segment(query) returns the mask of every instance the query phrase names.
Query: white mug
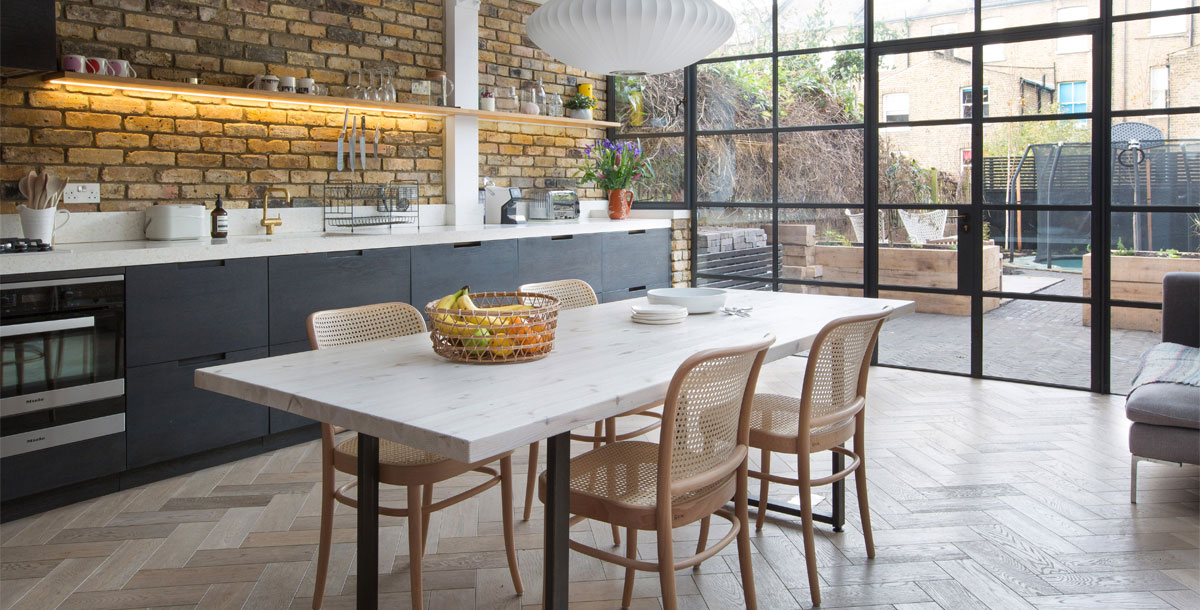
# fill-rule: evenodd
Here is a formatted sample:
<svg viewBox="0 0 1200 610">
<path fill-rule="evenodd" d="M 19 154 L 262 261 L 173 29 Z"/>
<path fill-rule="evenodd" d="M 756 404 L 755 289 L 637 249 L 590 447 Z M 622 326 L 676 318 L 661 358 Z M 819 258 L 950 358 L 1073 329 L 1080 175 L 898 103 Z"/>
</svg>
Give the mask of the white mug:
<svg viewBox="0 0 1200 610">
<path fill-rule="evenodd" d="M 69 210 L 56 208 L 34 209 L 22 204 L 17 206 L 25 239 L 38 239 L 47 244 L 52 244 L 54 231 L 69 222 L 70 214 Z M 58 212 L 66 213 L 66 216 L 61 223 L 56 224 L 55 217 Z"/>
<path fill-rule="evenodd" d="M 87 72 L 86 63 L 86 57 L 79 55 L 64 55 L 61 61 L 63 70 L 67 72 L 85 73 Z"/>
<path fill-rule="evenodd" d="M 315 84 L 314 79 L 306 77 L 296 80 L 296 93 L 303 94 L 316 94 Z"/>
<path fill-rule="evenodd" d="M 110 71 L 113 76 L 122 77 L 126 77 L 137 78 L 137 72 L 128 61 L 119 59 L 108 60 L 108 66 Z"/>
<path fill-rule="evenodd" d="M 255 77 L 248 86 L 248 88 L 271 91 L 275 91 L 278 90 L 279 82 L 279 78 L 272 75 L 260 75 Z"/>
<path fill-rule="evenodd" d="M 278 90 L 282 92 L 295 92 L 296 86 L 296 79 L 292 76 L 284 76 L 279 78 L 278 85 Z"/>
<path fill-rule="evenodd" d="M 93 57 L 91 58 L 87 58 L 85 62 L 86 71 L 87 73 L 112 76 L 112 74 L 109 62 L 106 58 Z"/>
</svg>

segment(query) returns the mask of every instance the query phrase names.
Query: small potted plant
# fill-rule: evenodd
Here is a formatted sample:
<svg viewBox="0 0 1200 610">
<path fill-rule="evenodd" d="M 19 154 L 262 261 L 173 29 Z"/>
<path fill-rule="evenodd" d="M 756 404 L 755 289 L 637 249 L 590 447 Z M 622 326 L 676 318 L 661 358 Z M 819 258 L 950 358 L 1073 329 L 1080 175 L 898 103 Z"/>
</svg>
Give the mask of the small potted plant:
<svg viewBox="0 0 1200 610">
<path fill-rule="evenodd" d="M 577 94 L 564 103 L 564 107 L 570 110 L 570 114 L 571 118 L 587 120 L 592 120 L 592 110 L 596 105 L 596 100 L 588 96 L 581 94 Z"/>
<path fill-rule="evenodd" d="M 633 193 L 630 189 L 637 181 L 645 176 L 654 177 L 653 169 L 648 159 L 644 156 L 640 143 L 627 140 L 615 142 L 605 139 L 598 144 L 586 148 L 586 163 L 580 169 L 576 176 L 582 181 L 595 183 L 597 187 L 607 189 L 609 200 L 609 218 L 615 220 L 620 220 L 627 217 L 633 202 Z"/>
<path fill-rule="evenodd" d="M 494 92 L 486 88 L 482 88 L 480 96 L 480 110 L 487 111 L 496 111 L 496 101 Z"/>
</svg>

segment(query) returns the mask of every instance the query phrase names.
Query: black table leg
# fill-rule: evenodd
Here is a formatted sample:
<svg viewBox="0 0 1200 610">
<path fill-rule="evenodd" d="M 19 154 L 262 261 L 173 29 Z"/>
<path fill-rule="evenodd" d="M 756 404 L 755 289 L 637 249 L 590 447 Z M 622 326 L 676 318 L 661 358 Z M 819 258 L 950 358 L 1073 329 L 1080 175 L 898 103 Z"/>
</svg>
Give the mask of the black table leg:
<svg viewBox="0 0 1200 610">
<path fill-rule="evenodd" d="M 563 433 L 547 439 L 547 481 L 545 513 L 544 590 L 544 610 L 566 610 L 568 605 L 569 525 L 570 433 Z"/>
<path fill-rule="evenodd" d="M 358 512 L 357 516 L 358 566 L 356 604 L 358 610 L 378 610 L 378 539 L 379 471 L 379 438 L 360 433 L 358 435 Z"/>
<path fill-rule="evenodd" d="M 833 489 L 831 500 L 832 508 L 831 520 L 834 532 L 842 532 L 845 519 L 845 479 L 836 480 L 832 485 Z M 844 462 L 845 456 L 837 452 L 832 452 L 832 472 L 837 473 L 844 469 Z"/>
</svg>

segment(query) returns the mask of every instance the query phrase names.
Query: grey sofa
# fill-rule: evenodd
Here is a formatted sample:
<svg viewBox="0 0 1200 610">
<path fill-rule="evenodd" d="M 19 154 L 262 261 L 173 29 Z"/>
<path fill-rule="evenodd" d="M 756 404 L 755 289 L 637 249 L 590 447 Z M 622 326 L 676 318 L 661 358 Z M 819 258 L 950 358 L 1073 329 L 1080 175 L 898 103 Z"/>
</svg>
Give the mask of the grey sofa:
<svg viewBox="0 0 1200 610">
<path fill-rule="evenodd" d="M 1126 415 L 1133 423 L 1129 432 L 1129 447 L 1131 454 L 1131 502 L 1136 503 L 1138 461 L 1158 461 L 1183 464 L 1200 464 L 1200 387 L 1175 383 L 1146 383 L 1133 388 L 1127 396 Z M 1162 341 L 1200 348 L 1200 273 L 1169 273 L 1163 279 Z"/>
</svg>

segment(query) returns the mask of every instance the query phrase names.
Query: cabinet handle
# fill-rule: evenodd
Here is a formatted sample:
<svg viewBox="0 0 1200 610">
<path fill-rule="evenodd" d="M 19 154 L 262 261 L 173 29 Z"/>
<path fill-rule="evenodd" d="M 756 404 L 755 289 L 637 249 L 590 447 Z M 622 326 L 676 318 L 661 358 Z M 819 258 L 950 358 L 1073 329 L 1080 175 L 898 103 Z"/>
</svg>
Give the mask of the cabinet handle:
<svg viewBox="0 0 1200 610">
<path fill-rule="evenodd" d="M 627 234 L 632 235 L 646 234 L 646 230 L 632 230 L 627 232 Z"/>
<path fill-rule="evenodd" d="M 453 244 L 453 248 L 457 249 L 460 248 L 467 248 L 478 247 L 482 245 L 482 242 L 477 241 L 475 242 L 469 242 L 457 243 Z"/>
<path fill-rule="evenodd" d="M 647 286 L 643 285 L 644 286 L 638 286 L 629 288 L 628 291 L 631 292 L 643 291 L 647 289 Z"/>
<path fill-rule="evenodd" d="M 177 268 L 182 269 L 214 267 L 219 267 L 227 265 L 225 260 L 214 260 L 212 261 L 202 261 L 182 263 L 177 263 Z"/>
<path fill-rule="evenodd" d="M 328 258 L 342 258 L 359 257 L 364 255 L 364 250 L 360 250 L 356 251 L 347 251 L 326 253 Z"/>
<path fill-rule="evenodd" d="M 557 236 L 552 236 L 551 239 L 552 241 L 565 240 L 569 240 L 573 239 L 574 235 L 561 235 Z"/>
<path fill-rule="evenodd" d="M 201 356 L 178 360 L 177 362 L 177 366 L 182 367 L 190 366 L 212 362 L 222 361 L 226 359 L 226 353 L 217 353 L 208 355 Z"/>
</svg>

